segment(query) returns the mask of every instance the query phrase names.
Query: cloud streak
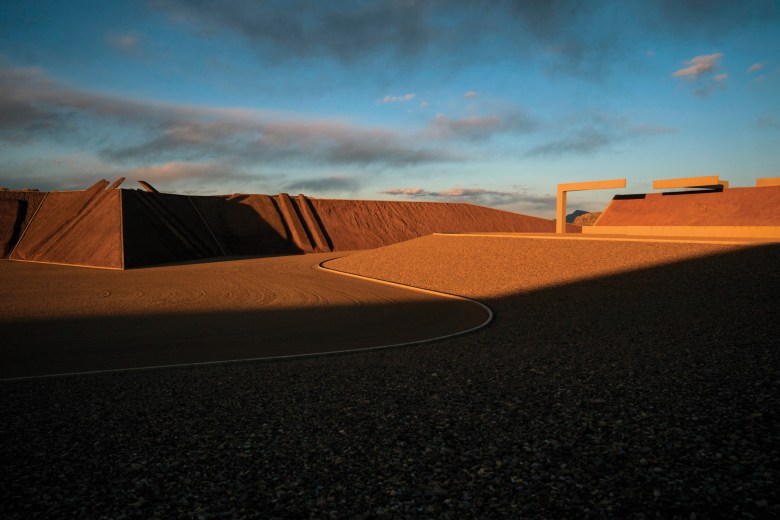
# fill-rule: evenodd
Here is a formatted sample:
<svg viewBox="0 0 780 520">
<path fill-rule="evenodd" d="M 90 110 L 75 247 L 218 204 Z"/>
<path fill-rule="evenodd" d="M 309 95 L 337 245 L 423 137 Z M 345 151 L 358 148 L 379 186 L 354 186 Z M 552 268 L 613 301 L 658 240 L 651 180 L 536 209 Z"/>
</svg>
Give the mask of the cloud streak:
<svg viewBox="0 0 780 520">
<path fill-rule="evenodd" d="M 284 189 L 291 191 L 295 191 L 302 190 L 317 193 L 353 193 L 357 192 L 361 185 L 360 181 L 354 177 L 336 176 L 329 176 L 321 178 L 311 178 L 299 180 L 285 185 Z"/>
<path fill-rule="evenodd" d="M 416 97 L 416 93 L 411 93 L 400 96 L 386 96 L 380 101 L 385 104 L 390 103 L 396 103 L 408 101 L 412 100 Z"/>
<path fill-rule="evenodd" d="M 556 202 L 555 197 L 546 195 L 542 196 L 531 194 L 525 189 L 511 191 L 491 190 L 478 187 L 474 188 L 454 187 L 440 191 L 429 191 L 419 187 L 409 187 L 405 188 L 394 188 L 381 191 L 382 194 L 416 199 L 425 198 L 437 201 L 462 202 L 485 206 L 494 207 L 514 205 L 539 210 L 549 210 L 555 207 Z"/>
<path fill-rule="evenodd" d="M 697 56 L 686 62 L 687 67 L 678 70 L 673 73 L 673 76 L 678 77 L 698 77 L 714 71 L 719 64 L 720 61 L 723 56 L 722 53 L 717 53 L 713 54 Z"/>
<path fill-rule="evenodd" d="M 453 139 L 457 140 L 480 141 L 486 140 L 497 134 L 521 134 L 533 132 L 540 126 L 535 118 L 519 110 L 505 111 L 499 115 L 472 116 L 461 118 L 452 118 L 439 114 L 429 122 L 423 134 L 428 137 L 440 140 L 448 140 Z"/>
<path fill-rule="evenodd" d="M 617 62 L 628 59 L 647 38 L 661 31 L 676 40 L 686 42 L 702 35 L 717 36 L 750 24 L 761 24 L 778 18 L 778 9 L 772 0 L 745 2 L 713 0 L 704 9 L 699 0 L 654 0 L 650 3 L 597 3 L 572 0 L 550 0 L 542 2 L 523 0 L 482 3 L 465 0 L 391 0 L 324 2 L 293 0 L 282 2 L 260 2 L 249 0 L 227 0 L 218 3 L 186 0 L 151 0 L 150 5 L 168 15 L 171 20 L 205 37 L 211 37 L 218 32 L 230 32 L 243 38 L 265 61 L 312 60 L 329 59 L 350 67 L 357 63 L 376 72 L 386 70 L 389 61 L 395 69 L 413 64 L 425 63 L 462 68 L 463 62 L 479 63 L 490 55 L 481 51 L 483 42 L 498 40 L 519 60 L 541 62 L 549 74 L 573 75 L 601 81 Z"/>
<path fill-rule="evenodd" d="M 723 57 L 723 53 L 716 53 L 712 54 L 696 56 L 690 60 L 684 62 L 687 66 L 674 72 L 672 76 L 684 78 L 695 87 L 693 91 L 696 96 L 703 97 L 710 95 L 713 91 L 725 88 L 726 82 L 728 78 L 728 74 L 720 71 L 720 62 Z"/>
<path fill-rule="evenodd" d="M 553 157 L 567 155 L 587 155 L 609 150 L 619 143 L 636 141 L 649 137 L 675 133 L 675 129 L 665 127 L 634 123 L 627 118 L 601 113 L 594 113 L 585 117 L 583 122 L 574 128 L 569 128 L 556 134 L 564 133 L 563 137 L 555 137 L 533 147 L 526 152 L 527 157 Z M 563 127 L 571 127 L 570 122 Z"/>
<path fill-rule="evenodd" d="M 107 135 L 97 152 L 104 159 L 128 163 L 146 163 L 217 160 L 248 165 L 259 162 L 352 166 L 398 167 L 456 160 L 460 155 L 429 143 L 414 142 L 407 136 L 387 129 L 363 127 L 335 120 L 309 119 L 294 115 L 254 110 L 193 106 L 108 96 L 66 87 L 49 78 L 41 70 L 0 67 L 0 140 L 8 141 L 53 139 L 59 141 L 77 138 L 82 146 L 93 126 L 99 125 Z"/>
</svg>

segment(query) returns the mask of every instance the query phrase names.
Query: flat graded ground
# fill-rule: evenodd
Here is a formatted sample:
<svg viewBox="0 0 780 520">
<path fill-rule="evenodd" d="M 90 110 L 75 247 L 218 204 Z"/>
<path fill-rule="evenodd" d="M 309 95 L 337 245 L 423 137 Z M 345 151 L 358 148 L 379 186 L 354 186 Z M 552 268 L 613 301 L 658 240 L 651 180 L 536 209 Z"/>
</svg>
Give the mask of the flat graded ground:
<svg viewBox="0 0 780 520">
<path fill-rule="evenodd" d="M 427 237 L 331 261 L 331 267 L 480 298 L 496 312 L 492 324 L 473 333 L 422 345 L 333 356 L 0 382 L 0 457 L 0 512 L 4 518 L 48 517 L 213 518 L 776 518 L 780 516 L 780 300 L 780 246 L 494 237 Z M 291 281 L 312 269 L 302 256 L 298 265 L 281 268 L 272 276 L 289 277 L 286 286 L 318 308 L 317 298 Z M 247 284 L 237 269 L 231 295 Z M 301 318 L 289 338 L 309 327 Z M 133 326 L 144 328 L 146 319 L 132 318 Z M 165 309 L 164 294 L 153 309 Z M 368 311 L 396 308 L 370 305 Z M 218 346 L 231 349 L 229 337 Z"/>
<path fill-rule="evenodd" d="M 0 350 L 0 378 L 4 378 L 306 354 L 371 347 L 424 340 L 463 331 L 484 323 L 489 318 L 485 309 L 471 302 L 341 276 L 317 268 L 319 263 L 339 254 L 288 256 L 186 264 L 122 271 L 3 261 L 0 265 L 0 329 L 3 335 Z"/>
</svg>

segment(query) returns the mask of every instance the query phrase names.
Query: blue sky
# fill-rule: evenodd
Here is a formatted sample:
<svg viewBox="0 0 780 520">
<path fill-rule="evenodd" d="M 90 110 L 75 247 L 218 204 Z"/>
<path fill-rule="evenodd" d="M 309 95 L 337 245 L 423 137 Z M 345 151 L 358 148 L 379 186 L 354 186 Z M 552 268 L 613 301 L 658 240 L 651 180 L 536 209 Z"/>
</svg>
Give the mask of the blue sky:
<svg viewBox="0 0 780 520">
<path fill-rule="evenodd" d="M 0 187 L 80 190 L 101 179 L 147 180 L 161 190 L 192 194 L 300 192 L 318 197 L 469 202 L 552 218 L 556 183 L 627 177 L 629 192 L 649 192 L 652 179 L 717 174 L 735 186 L 752 186 L 757 177 L 780 176 L 780 1 L 679 0 L 594 2 L 562 1 L 377 0 L 373 1 L 202 1 L 188 0 L 31 2 L 2 0 L 0 4 Z M 600 210 L 614 192 L 586 192 L 570 195 L 570 207 Z"/>
</svg>

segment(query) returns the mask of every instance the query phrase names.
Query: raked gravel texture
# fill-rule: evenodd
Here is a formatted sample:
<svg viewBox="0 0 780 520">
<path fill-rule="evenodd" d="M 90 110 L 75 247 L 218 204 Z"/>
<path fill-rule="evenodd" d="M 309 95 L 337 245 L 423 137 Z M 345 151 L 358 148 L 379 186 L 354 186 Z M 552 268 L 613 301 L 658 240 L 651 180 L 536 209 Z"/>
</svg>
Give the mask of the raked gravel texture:
<svg viewBox="0 0 780 520">
<path fill-rule="evenodd" d="M 426 345 L 305 359 L 2 382 L 0 514 L 3 518 L 623 518 L 777 518 L 780 514 L 779 346 L 780 248 L 537 240 L 431 237 L 331 262 L 336 267 L 480 297 L 497 312 L 494 324 L 478 332 Z M 544 270 L 557 285 L 544 284 Z"/>
</svg>

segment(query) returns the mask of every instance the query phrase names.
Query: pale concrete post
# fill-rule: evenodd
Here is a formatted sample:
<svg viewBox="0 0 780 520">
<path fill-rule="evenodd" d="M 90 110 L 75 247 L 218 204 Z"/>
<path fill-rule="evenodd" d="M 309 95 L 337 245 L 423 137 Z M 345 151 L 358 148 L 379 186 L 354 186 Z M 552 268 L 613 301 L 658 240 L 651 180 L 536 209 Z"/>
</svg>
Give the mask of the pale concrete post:
<svg viewBox="0 0 780 520">
<path fill-rule="evenodd" d="M 602 189 L 614 189 L 626 187 L 626 179 L 616 179 L 612 180 L 607 180 L 557 184 L 557 191 L 556 226 L 556 233 L 566 233 L 566 195 L 568 191 L 578 191 Z"/>
</svg>

